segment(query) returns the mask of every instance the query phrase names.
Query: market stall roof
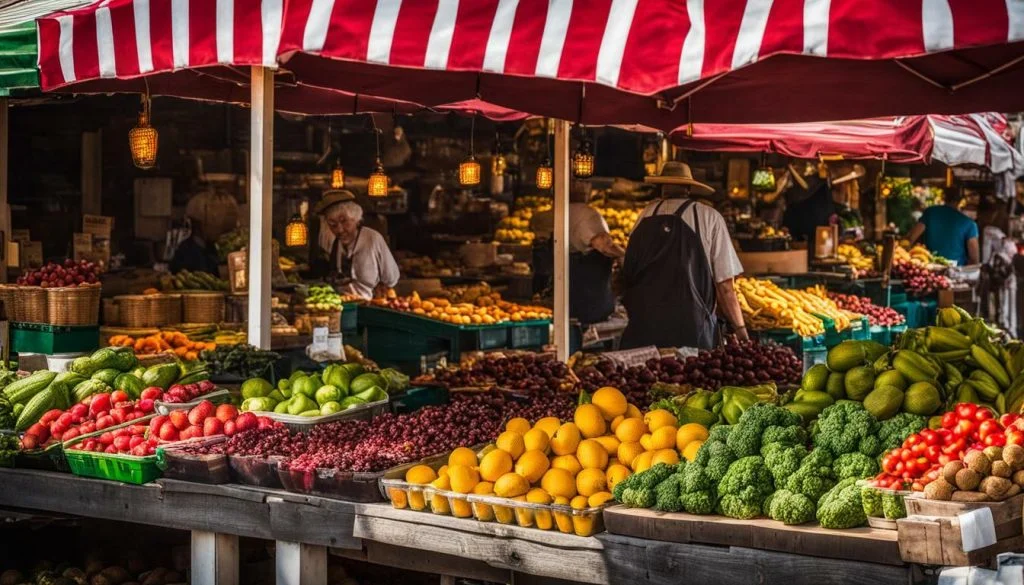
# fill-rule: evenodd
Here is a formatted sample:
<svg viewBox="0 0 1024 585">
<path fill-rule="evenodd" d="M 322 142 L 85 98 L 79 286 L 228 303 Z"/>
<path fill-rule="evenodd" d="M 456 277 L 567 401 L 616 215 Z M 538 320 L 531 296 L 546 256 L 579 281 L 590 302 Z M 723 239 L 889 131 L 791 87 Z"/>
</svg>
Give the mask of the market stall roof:
<svg viewBox="0 0 1024 585">
<path fill-rule="evenodd" d="M 670 134 L 671 142 L 685 149 L 705 151 L 750 151 L 773 152 L 796 158 L 810 159 L 838 155 L 853 159 L 883 159 L 897 163 L 925 163 L 935 160 L 950 165 L 972 164 L 986 167 L 997 173 L 1008 171 L 1024 174 L 1024 159 L 1000 133 L 1008 124 L 1001 114 L 990 113 L 961 116 L 909 116 L 833 122 L 755 125 L 751 124 L 695 124 L 677 129 Z"/>
<path fill-rule="evenodd" d="M 0 97 L 9 96 L 12 90 L 39 88 L 40 83 L 37 66 L 37 37 L 35 19 L 55 11 L 69 9 L 89 3 L 92 0 L 0 0 Z"/>
<path fill-rule="evenodd" d="M 391 0 L 291 0 L 286 3 L 280 47 L 282 62 L 302 83 L 412 101 L 429 105 L 478 98 L 512 109 L 591 124 L 640 124 L 669 131 L 689 121 L 757 123 L 860 118 L 884 115 L 1016 110 L 1024 104 L 1024 2 L 1003 0 L 896 2 L 881 0 L 792 1 L 720 0 L 708 5 L 702 0 L 500 0 L 409 2 Z"/>
</svg>

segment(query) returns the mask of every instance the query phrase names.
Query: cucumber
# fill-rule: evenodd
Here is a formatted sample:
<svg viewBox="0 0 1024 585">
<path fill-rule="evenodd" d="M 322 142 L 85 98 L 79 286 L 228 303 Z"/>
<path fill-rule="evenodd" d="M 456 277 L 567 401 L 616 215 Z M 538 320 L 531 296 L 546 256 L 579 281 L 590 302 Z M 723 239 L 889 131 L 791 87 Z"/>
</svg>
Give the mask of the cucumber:
<svg viewBox="0 0 1024 585">
<path fill-rule="evenodd" d="M 19 432 L 23 431 L 39 420 L 44 413 L 54 407 L 55 401 L 55 397 L 48 387 L 36 394 L 26 403 L 24 408 L 19 415 L 15 425 L 15 430 Z"/>
<path fill-rule="evenodd" d="M 4 388 L 3 393 L 12 404 L 21 403 L 25 403 L 48 387 L 51 382 L 56 378 L 58 373 L 42 370 L 27 377 L 14 382 Z"/>
</svg>

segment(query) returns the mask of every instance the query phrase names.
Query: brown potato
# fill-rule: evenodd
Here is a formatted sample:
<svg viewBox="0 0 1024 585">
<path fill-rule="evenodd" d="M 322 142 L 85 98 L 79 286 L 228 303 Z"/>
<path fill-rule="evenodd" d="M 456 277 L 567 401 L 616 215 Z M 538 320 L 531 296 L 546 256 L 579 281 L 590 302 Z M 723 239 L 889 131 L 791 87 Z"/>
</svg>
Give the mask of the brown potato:
<svg viewBox="0 0 1024 585">
<path fill-rule="evenodd" d="M 1012 477 L 1012 481 L 1016 484 L 1024 487 L 1024 470 L 1019 470 L 1014 473 Z"/>
<path fill-rule="evenodd" d="M 1010 478 L 1012 475 L 1012 471 L 1010 465 L 1001 460 L 997 460 L 992 463 L 991 474 L 993 476 L 1005 478 Z"/>
<path fill-rule="evenodd" d="M 1012 484 L 1009 479 L 995 476 L 990 476 L 983 479 L 979 485 L 979 491 L 983 492 L 992 500 L 997 501 L 1005 499 L 1006 495 Z"/>
<path fill-rule="evenodd" d="M 952 485 L 956 485 L 956 476 L 959 471 L 965 468 L 964 462 L 958 460 L 956 461 L 950 461 L 942 467 L 941 475 L 945 480 L 948 483 Z"/>
<path fill-rule="evenodd" d="M 1012 484 L 1006 493 L 1006 498 L 1010 498 L 1017 495 L 1021 492 L 1021 487 L 1016 484 Z"/>
<path fill-rule="evenodd" d="M 964 458 L 965 465 L 970 469 L 984 476 L 989 474 L 991 467 L 991 461 L 982 451 L 970 451 Z"/>
<path fill-rule="evenodd" d="M 924 493 L 925 498 L 935 500 L 949 501 L 956 489 L 954 485 L 948 482 L 943 478 L 938 478 L 925 486 Z"/>
<path fill-rule="evenodd" d="M 975 491 L 957 491 L 953 493 L 951 500 L 953 501 L 966 502 L 981 502 L 990 501 L 987 495 L 981 492 Z"/>
<path fill-rule="evenodd" d="M 970 491 L 977 488 L 982 478 L 982 474 L 967 468 L 958 471 L 955 478 L 955 484 L 958 489 L 964 491 Z"/>
<path fill-rule="evenodd" d="M 982 452 L 991 460 L 989 461 L 995 462 L 1003 458 L 1003 447 L 993 445 L 985 448 Z"/>
<path fill-rule="evenodd" d="M 1013 471 L 1024 469 L 1024 446 L 1010 444 L 1004 447 L 1003 450 L 1003 460 L 1008 463 Z"/>
</svg>

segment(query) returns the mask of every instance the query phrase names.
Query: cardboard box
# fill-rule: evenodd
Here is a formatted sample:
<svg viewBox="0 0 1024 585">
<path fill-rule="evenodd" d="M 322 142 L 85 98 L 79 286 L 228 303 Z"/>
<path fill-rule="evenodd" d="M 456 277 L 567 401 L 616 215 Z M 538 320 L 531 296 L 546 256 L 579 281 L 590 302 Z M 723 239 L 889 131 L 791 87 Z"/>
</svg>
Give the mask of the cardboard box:
<svg viewBox="0 0 1024 585">
<path fill-rule="evenodd" d="M 908 516 L 897 521 L 898 537 L 901 557 L 904 561 L 916 563 L 951 566 L 972 566 L 985 564 L 994 560 L 998 554 L 1024 548 L 1024 534 L 1022 530 L 1022 507 L 1024 503 L 1024 493 L 1000 502 L 984 503 L 953 502 L 930 500 L 920 497 L 909 497 L 905 500 Z M 970 541 L 981 533 L 990 544 L 976 548 Z M 978 521 L 979 513 L 983 519 Z"/>
</svg>

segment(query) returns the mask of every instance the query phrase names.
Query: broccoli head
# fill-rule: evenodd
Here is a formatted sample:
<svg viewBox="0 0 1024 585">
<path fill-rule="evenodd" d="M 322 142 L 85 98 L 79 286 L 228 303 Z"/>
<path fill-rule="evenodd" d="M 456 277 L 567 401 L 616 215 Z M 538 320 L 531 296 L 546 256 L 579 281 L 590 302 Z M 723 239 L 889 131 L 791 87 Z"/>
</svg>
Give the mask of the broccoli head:
<svg viewBox="0 0 1024 585">
<path fill-rule="evenodd" d="M 655 488 L 676 471 L 676 466 L 660 463 L 647 470 L 633 475 L 622 483 L 632 479 L 631 483 L 621 491 L 621 499 L 615 498 L 626 506 L 640 508 L 649 508 L 654 506 L 656 502 Z"/>
<path fill-rule="evenodd" d="M 711 478 L 716 482 L 721 480 L 725 475 L 729 467 L 737 458 L 731 449 L 726 445 L 722 443 L 713 443 L 709 445 L 702 445 L 701 452 L 707 447 L 706 456 L 703 460 L 702 466 L 704 467 Z M 695 463 L 701 464 L 701 459 L 699 453 Z"/>
<path fill-rule="evenodd" d="M 900 413 L 880 423 L 879 427 L 878 436 L 882 444 L 882 451 L 886 451 L 900 446 L 905 439 L 910 435 L 921 431 L 927 426 L 927 417 L 906 413 Z"/>
<path fill-rule="evenodd" d="M 747 409 L 727 437 L 726 443 L 738 457 L 754 456 L 759 453 L 762 445 L 762 436 L 768 428 L 774 426 L 787 427 L 801 424 L 800 416 L 785 409 L 771 404 L 759 403 Z M 774 436 L 778 432 L 773 432 Z"/>
<path fill-rule="evenodd" d="M 763 446 L 761 451 L 766 465 L 772 475 L 776 488 L 785 485 L 786 480 L 798 470 L 803 460 L 808 454 L 807 450 L 803 445 L 785 446 L 781 443 L 773 443 Z"/>
<path fill-rule="evenodd" d="M 805 495 L 787 490 L 779 490 L 767 499 L 764 505 L 764 509 L 768 516 L 773 519 L 789 525 L 802 524 L 815 519 L 815 503 Z"/>
<path fill-rule="evenodd" d="M 684 477 L 679 473 L 674 473 L 655 487 L 655 500 L 654 509 L 663 512 L 677 512 L 682 511 L 683 507 L 680 501 L 680 487 Z"/>
<path fill-rule="evenodd" d="M 877 455 L 881 450 L 881 441 L 877 438 L 879 423 L 859 402 L 841 400 L 823 410 L 819 416 L 817 423 L 812 429 L 812 439 L 815 449 L 827 449 L 833 457 L 858 451 L 869 456 Z"/>
<path fill-rule="evenodd" d="M 818 503 L 817 518 L 822 527 L 833 529 L 846 529 L 861 526 L 868 522 L 862 503 L 861 490 L 856 484 L 857 479 L 849 478 L 838 483 L 830 490 L 822 496 Z"/>
<path fill-rule="evenodd" d="M 711 443 L 717 442 L 718 443 L 726 443 L 729 435 L 734 427 L 731 425 L 716 425 L 710 429 L 708 438 L 706 442 Z"/>
<path fill-rule="evenodd" d="M 806 430 L 801 426 L 797 425 L 789 426 L 781 426 L 773 425 L 766 428 L 762 435 L 762 451 L 765 446 L 773 444 L 780 444 L 784 446 L 806 446 L 808 441 Z"/>
<path fill-rule="evenodd" d="M 695 463 L 691 463 L 685 467 L 682 473 L 682 480 L 679 497 L 681 505 L 686 512 L 693 514 L 709 514 L 714 512 L 717 501 L 717 490 L 716 483 L 710 476 L 704 467 Z"/>
<path fill-rule="evenodd" d="M 624 492 L 626 489 L 634 487 L 642 474 L 632 474 L 616 484 L 612 490 L 613 498 L 618 502 L 622 503 Z"/>
<path fill-rule="evenodd" d="M 730 465 L 727 472 L 718 485 L 718 492 L 721 499 L 719 503 L 719 510 L 724 515 L 743 519 L 755 517 L 761 514 L 761 507 L 765 498 L 774 491 L 771 474 L 760 456 L 750 456 L 739 459 Z"/>
<path fill-rule="evenodd" d="M 879 471 L 879 467 L 877 461 L 873 458 L 859 452 L 855 452 L 841 455 L 835 459 L 833 466 L 833 470 L 836 477 L 840 480 L 851 478 L 862 479 L 876 475 Z"/>
<path fill-rule="evenodd" d="M 825 450 L 815 449 L 808 454 L 801 462 L 798 470 L 787 478 L 783 487 L 789 491 L 802 494 L 808 497 L 812 502 L 816 502 L 820 497 L 835 485 L 834 475 L 831 467 L 832 458 Z"/>
</svg>

